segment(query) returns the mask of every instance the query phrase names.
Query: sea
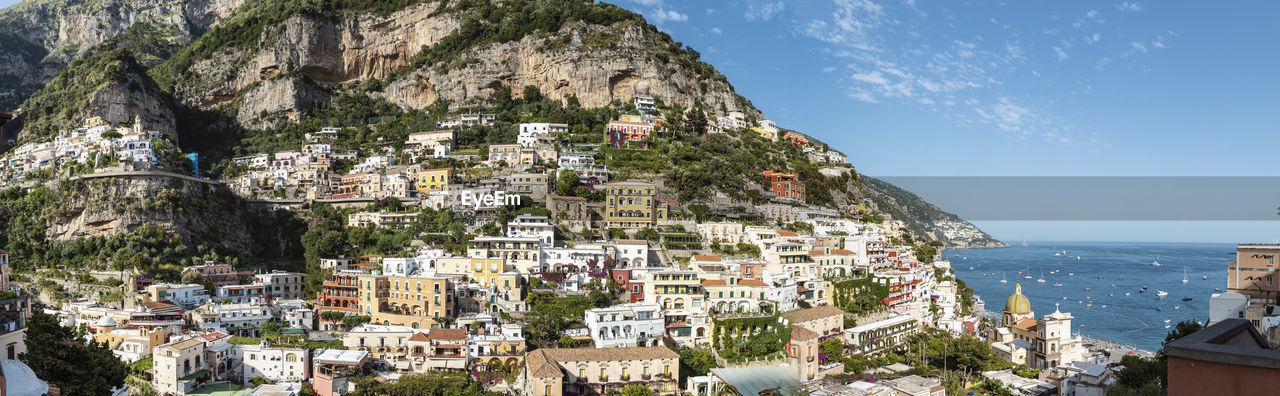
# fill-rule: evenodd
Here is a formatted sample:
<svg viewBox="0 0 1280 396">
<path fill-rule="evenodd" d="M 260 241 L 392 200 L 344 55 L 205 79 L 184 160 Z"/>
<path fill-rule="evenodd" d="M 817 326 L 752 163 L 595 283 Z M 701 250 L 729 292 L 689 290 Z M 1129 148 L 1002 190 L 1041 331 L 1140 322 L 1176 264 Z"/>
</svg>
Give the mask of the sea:
<svg viewBox="0 0 1280 396">
<path fill-rule="evenodd" d="M 1207 322 L 1210 296 L 1227 287 L 1227 264 L 1234 260 L 1235 244 L 1202 243 L 1065 242 L 1019 242 L 1006 249 L 957 249 L 944 251 L 943 260 L 949 260 L 957 275 L 983 299 L 987 311 L 997 319 L 1016 284 L 1020 283 L 1037 317 L 1052 313 L 1055 307 L 1073 316 L 1072 326 L 1081 335 L 1134 346 L 1149 351 L 1159 350 L 1166 335 L 1180 321 L 1189 320 Z M 1163 298 L 1157 296 L 1158 291 L 1168 292 Z M 1158 260 L 1159 266 L 1150 265 Z"/>
</svg>

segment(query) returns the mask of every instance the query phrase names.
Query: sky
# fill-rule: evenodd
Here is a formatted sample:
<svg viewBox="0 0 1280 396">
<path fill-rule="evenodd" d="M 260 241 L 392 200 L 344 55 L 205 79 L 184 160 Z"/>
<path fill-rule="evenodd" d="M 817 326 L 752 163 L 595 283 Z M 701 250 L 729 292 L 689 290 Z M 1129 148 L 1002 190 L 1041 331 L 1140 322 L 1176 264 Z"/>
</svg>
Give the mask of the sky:
<svg viewBox="0 0 1280 396">
<path fill-rule="evenodd" d="M 847 154 L 860 173 L 873 176 L 1272 176 L 1276 167 L 1266 165 L 1269 147 L 1280 147 L 1280 112 L 1271 108 L 1280 101 L 1280 54 L 1275 51 L 1280 26 L 1269 18 L 1280 10 L 1280 2 L 1112 1 L 933 1 L 925 0 L 729 1 L 618 0 L 614 3 L 645 15 L 647 20 L 698 51 L 731 80 L 736 89 L 781 126 L 810 134 Z M 974 223 L 1004 240 L 1273 241 L 1280 237 L 1280 224 L 1269 221 L 1233 222 L 1101 222 L 981 221 Z"/>
</svg>

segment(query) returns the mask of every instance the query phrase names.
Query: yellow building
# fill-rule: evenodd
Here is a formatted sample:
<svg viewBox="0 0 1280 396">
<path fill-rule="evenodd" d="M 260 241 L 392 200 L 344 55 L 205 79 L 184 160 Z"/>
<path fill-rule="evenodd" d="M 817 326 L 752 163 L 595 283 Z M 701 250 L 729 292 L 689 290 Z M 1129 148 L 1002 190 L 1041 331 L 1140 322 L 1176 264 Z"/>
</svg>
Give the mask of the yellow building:
<svg viewBox="0 0 1280 396">
<path fill-rule="evenodd" d="M 657 222 L 666 220 L 668 216 L 667 204 L 656 199 L 656 187 L 653 183 L 634 181 L 622 181 L 605 184 L 606 194 L 605 219 L 608 228 L 653 228 Z"/>
<path fill-rule="evenodd" d="M 762 137 L 771 141 L 776 141 L 778 136 L 778 131 L 775 129 L 770 129 L 759 127 L 751 127 L 750 130 L 756 133 Z"/>
<path fill-rule="evenodd" d="M 358 278 L 359 286 L 359 314 L 371 316 L 371 323 L 395 326 L 407 326 L 415 328 L 432 328 L 439 327 L 434 318 L 455 316 L 452 278 L 444 277 L 414 277 L 379 275 L 362 275 Z"/>
<path fill-rule="evenodd" d="M 470 258 L 471 274 L 471 279 L 480 284 L 486 286 L 495 285 L 499 277 L 507 271 L 504 260 L 500 258 Z"/>
<path fill-rule="evenodd" d="M 424 194 L 436 191 L 440 191 L 452 181 L 452 170 L 449 168 L 440 168 L 438 169 L 430 169 L 419 171 L 415 185 L 416 190 Z"/>
</svg>

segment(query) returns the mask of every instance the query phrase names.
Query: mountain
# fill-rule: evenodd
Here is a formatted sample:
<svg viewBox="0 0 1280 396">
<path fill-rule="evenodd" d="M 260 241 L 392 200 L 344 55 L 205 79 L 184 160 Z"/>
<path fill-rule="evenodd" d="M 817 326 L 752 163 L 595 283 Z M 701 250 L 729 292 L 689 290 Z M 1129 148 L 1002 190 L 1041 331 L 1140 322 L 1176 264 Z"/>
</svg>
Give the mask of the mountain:
<svg viewBox="0 0 1280 396">
<path fill-rule="evenodd" d="M 115 38 L 137 50 L 143 62 L 152 65 L 158 63 L 216 24 L 218 20 L 239 8 L 243 0 L 28 0 L 0 11 L 0 42 L 6 43 L 0 49 L 0 111 L 11 111 L 58 73 L 65 65 L 96 46 Z"/>
<path fill-rule="evenodd" d="M 839 208 L 869 199 L 878 212 L 904 222 L 908 231 L 957 246 L 999 246 L 999 242 L 967 223 L 892 185 L 860 176 L 849 167 L 847 175 L 829 176 L 792 143 L 766 141 L 749 132 L 702 134 L 707 121 L 736 110 L 751 124 L 765 117 L 692 48 L 676 42 L 636 14 L 616 6 L 579 0 L 439 1 L 406 0 L 242 1 L 27 1 L 0 12 L 0 21 L 8 22 L 0 32 L 21 40 L 0 52 L 0 74 L 34 71 L 10 88 L 23 103 L 27 118 L 22 141 L 46 141 L 87 115 L 101 115 L 113 124 L 129 124 L 138 116 L 146 128 L 170 133 L 184 151 L 201 153 L 201 170 L 216 175 L 228 168 L 232 156 L 299 148 L 302 134 L 326 125 L 350 125 L 358 131 L 354 143 L 399 142 L 410 132 L 431 128 L 438 117 L 458 110 L 499 113 L 497 126 L 460 129 L 458 145 L 478 152 L 489 144 L 514 142 L 515 122 L 534 120 L 571 123 L 573 142 L 599 141 L 605 122 L 630 109 L 634 95 L 653 95 L 677 132 L 656 138 L 653 151 L 613 150 L 605 161 L 622 176 L 659 179 L 667 193 L 684 201 L 706 201 L 718 192 L 740 201 L 756 200 L 742 186 L 763 184 L 763 170 L 796 172 L 808 186 L 809 203 Z M 54 229 L 47 236 L 88 235 L 81 231 Z M 218 224 L 212 218 L 167 224 Z M 233 238 L 224 248 L 247 246 Z"/>
</svg>

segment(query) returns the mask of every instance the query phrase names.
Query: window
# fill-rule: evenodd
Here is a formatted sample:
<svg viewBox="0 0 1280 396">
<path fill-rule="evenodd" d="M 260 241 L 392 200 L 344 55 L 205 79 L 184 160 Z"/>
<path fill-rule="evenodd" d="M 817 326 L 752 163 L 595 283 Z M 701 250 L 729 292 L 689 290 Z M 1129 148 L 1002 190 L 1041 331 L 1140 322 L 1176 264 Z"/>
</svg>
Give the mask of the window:
<svg viewBox="0 0 1280 396">
<path fill-rule="evenodd" d="M 603 381 L 607 381 L 608 377 L 606 373 L 606 369 L 605 368 L 601 368 L 600 371 L 600 380 Z"/>
</svg>

